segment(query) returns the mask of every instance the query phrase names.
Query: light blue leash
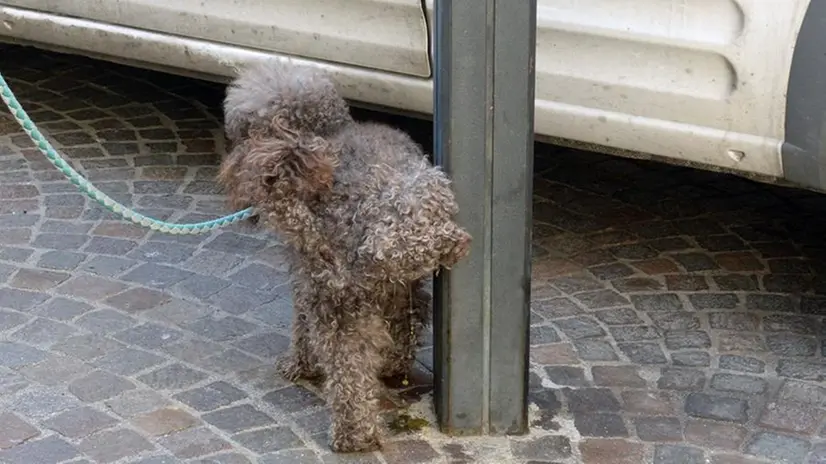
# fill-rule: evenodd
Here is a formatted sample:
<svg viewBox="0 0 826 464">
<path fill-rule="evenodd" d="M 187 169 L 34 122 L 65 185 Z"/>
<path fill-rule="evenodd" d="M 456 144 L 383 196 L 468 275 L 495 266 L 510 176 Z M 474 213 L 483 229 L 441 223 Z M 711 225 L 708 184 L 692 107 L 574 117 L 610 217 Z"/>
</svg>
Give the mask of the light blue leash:
<svg viewBox="0 0 826 464">
<path fill-rule="evenodd" d="M 169 223 L 145 216 L 130 209 L 119 203 L 92 185 L 69 165 L 39 131 L 34 123 L 23 109 L 0 72 L 0 96 L 18 123 L 48 160 L 59 170 L 81 191 L 112 212 L 132 222 L 156 231 L 175 235 L 198 234 L 208 233 L 213 230 L 233 224 L 248 218 L 254 214 L 254 209 L 250 208 L 219 218 L 204 222 L 185 224 L 175 224 Z"/>
</svg>

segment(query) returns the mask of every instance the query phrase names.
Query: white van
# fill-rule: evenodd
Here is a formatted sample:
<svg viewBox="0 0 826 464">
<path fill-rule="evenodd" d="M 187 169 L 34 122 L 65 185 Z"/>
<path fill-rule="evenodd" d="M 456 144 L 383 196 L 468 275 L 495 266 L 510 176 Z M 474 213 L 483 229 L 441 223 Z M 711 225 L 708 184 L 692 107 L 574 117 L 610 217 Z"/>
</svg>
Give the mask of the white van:
<svg viewBox="0 0 826 464">
<path fill-rule="evenodd" d="M 808 0 L 538 0 L 535 127 L 538 137 L 621 155 L 641 156 L 732 172 L 765 180 L 783 180 L 804 188 L 826 190 L 826 1 Z M 130 64 L 217 80 L 230 78 L 239 63 L 268 56 L 297 58 L 331 71 L 348 100 L 424 115 L 432 114 L 432 0 L 0 0 L 0 40 L 18 42 Z"/>
</svg>

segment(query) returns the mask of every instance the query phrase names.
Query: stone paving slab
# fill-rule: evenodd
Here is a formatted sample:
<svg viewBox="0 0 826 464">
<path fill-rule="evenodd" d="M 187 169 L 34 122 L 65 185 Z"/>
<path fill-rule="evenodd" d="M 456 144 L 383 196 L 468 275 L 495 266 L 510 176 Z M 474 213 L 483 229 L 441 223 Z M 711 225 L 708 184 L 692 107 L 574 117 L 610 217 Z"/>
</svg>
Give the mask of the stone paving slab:
<svg viewBox="0 0 826 464">
<path fill-rule="evenodd" d="M 276 236 L 240 225 L 202 236 L 164 236 L 122 222 L 78 193 L 39 154 L 5 111 L 0 116 L 0 464 L 86 463 L 473 463 L 826 464 L 826 199 L 818 194 L 757 184 L 735 177 L 545 146 L 538 147 L 531 344 L 531 434 L 525 437 L 452 439 L 433 431 L 430 407 L 431 349 L 425 343 L 413 387 L 387 395 L 388 421 L 396 426 L 383 452 L 345 456 L 331 454 L 324 440 L 330 416 L 313 385 L 291 385 L 274 374 L 273 361 L 288 345 L 291 310 L 287 273 Z M 221 86 L 74 57 L 2 45 L 2 71 L 33 118 L 72 164 L 108 194 L 144 213 L 174 221 L 201 221 L 227 212 L 213 178 L 225 145 L 220 122 Z M 364 113 L 400 124 L 429 145 L 429 126 L 409 120 Z"/>
</svg>

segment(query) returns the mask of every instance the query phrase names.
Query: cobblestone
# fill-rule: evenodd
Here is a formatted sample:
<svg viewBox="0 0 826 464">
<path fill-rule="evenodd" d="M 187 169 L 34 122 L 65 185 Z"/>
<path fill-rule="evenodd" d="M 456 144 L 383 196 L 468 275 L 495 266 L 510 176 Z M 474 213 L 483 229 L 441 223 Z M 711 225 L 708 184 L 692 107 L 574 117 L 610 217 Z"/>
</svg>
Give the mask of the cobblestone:
<svg viewBox="0 0 826 464">
<path fill-rule="evenodd" d="M 605 335 L 604 329 L 593 319 L 589 317 L 575 317 L 568 319 L 563 319 L 556 322 L 556 324 L 559 328 L 568 338 L 575 339 L 594 337 L 599 337 Z"/>
<path fill-rule="evenodd" d="M 17 368 L 36 363 L 44 359 L 46 355 L 45 352 L 21 344 L 10 342 L 0 342 L 0 366 L 13 368 Z"/>
<path fill-rule="evenodd" d="M 78 450 L 66 441 L 56 436 L 50 436 L 39 440 L 29 441 L 12 448 L 0 452 L 0 458 L 4 462 L 10 464 L 28 464 L 33 463 L 54 464 L 72 459 L 79 455 Z"/>
<path fill-rule="evenodd" d="M 124 330 L 133 325 L 135 321 L 131 318 L 117 311 L 109 309 L 101 309 L 87 313 L 75 320 L 75 324 L 86 330 L 97 334 L 106 335 Z"/>
<path fill-rule="evenodd" d="M 717 421 L 690 419 L 686 422 L 684 434 L 686 441 L 694 445 L 712 449 L 735 450 L 739 449 L 745 440 L 748 432 L 744 426 Z"/>
<path fill-rule="evenodd" d="M 588 381 L 586 380 L 584 368 L 572 366 L 550 366 L 545 369 L 546 374 L 551 381 L 556 384 L 562 386 L 588 386 Z"/>
<path fill-rule="evenodd" d="M 113 397 L 127 390 L 135 388 L 134 384 L 128 380 L 105 371 L 97 370 L 87 375 L 72 382 L 68 387 L 69 392 L 70 392 L 81 400 L 87 402 L 95 402 Z"/>
<path fill-rule="evenodd" d="M 233 433 L 253 428 L 271 424 L 275 421 L 266 414 L 258 410 L 251 405 L 245 404 L 246 405 L 235 406 L 207 413 L 202 417 L 209 423 L 222 430 Z"/>
<path fill-rule="evenodd" d="M 229 443 L 207 428 L 199 427 L 171 434 L 161 438 L 159 441 L 161 445 L 170 451 L 177 457 L 183 459 L 199 457 L 225 450 L 232 449 Z"/>
<path fill-rule="evenodd" d="M 709 353 L 700 351 L 689 351 L 691 352 L 671 353 L 671 362 L 676 366 L 691 367 L 708 367 L 710 364 L 710 357 Z"/>
<path fill-rule="evenodd" d="M 331 455 L 326 443 L 329 412 L 314 386 L 289 384 L 276 373 L 273 362 L 288 346 L 292 313 L 287 270 L 278 237 L 243 225 L 192 237 L 165 236 L 126 223 L 84 198 L 36 151 L 13 123 L 0 111 L 0 411 L 0 463 L 105 462 L 155 464 L 176 462 L 238 464 L 495 462 L 580 464 L 763 464 L 767 463 L 822 464 L 826 433 L 826 282 L 822 231 L 826 226 L 826 196 L 764 185 L 729 176 L 542 145 L 537 149 L 531 329 L 531 436 L 450 439 L 429 428 L 426 432 L 394 432 L 383 452 L 352 456 Z M 225 203 L 213 179 L 226 146 L 220 120 L 221 86 L 72 57 L 3 46 L 5 76 L 43 131 L 100 189 L 145 213 L 175 220 L 206 220 L 225 212 Z M 429 373 L 422 385 L 396 399 L 431 422 Z M 419 352 L 420 370 L 432 371 L 431 346 Z M 428 134 L 428 125 L 400 120 L 414 134 Z M 359 117 L 385 119 L 384 115 L 359 111 Z"/>
<path fill-rule="evenodd" d="M 270 427 L 253 431 L 241 433 L 233 436 L 234 440 L 242 444 L 246 447 L 260 454 L 265 454 L 282 450 L 303 447 L 305 443 L 287 427 Z"/>
<path fill-rule="evenodd" d="M 219 381 L 194 389 L 180 393 L 175 396 L 176 399 L 193 408 L 199 411 L 210 411 L 243 399 L 247 397 L 247 394 L 224 381 Z"/>
<path fill-rule="evenodd" d="M 760 432 L 750 439 L 746 444 L 745 448 L 747 453 L 770 460 L 774 462 L 803 462 L 810 448 L 810 443 L 806 440 L 787 435 L 783 435 L 769 432 Z"/>
<path fill-rule="evenodd" d="M 113 425 L 117 423 L 117 420 L 109 415 L 93 408 L 84 406 L 76 409 L 64 412 L 43 422 L 43 425 L 52 430 L 56 431 L 62 435 L 71 438 L 80 438 Z"/>
<path fill-rule="evenodd" d="M 644 445 L 630 441 L 619 439 L 596 439 L 590 438 L 582 441 L 579 446 L 583 464 L 637 464 L 643 462 L 645 455 L 645 450 Z"/>
<path fill-rule="evenodd" d="M 657 384 L 660 389 L 667 390 L 681 390 L 694 391 L 702 389 L 706 381 L 706 377 L 703 371 L 693 369 L 671 368 L 664 368 L 662 372 Z"/>
<path fill-rule="evenodd" d="M 531 439 L 526 441 L 512 441 L 511 448 L 515 457 L 527 460 L 549 461 L 559 459 L 564 459 L 570 457 L 572 450 L 572 446 L 569 439 L 561 436 L 548 436 Z"/>
<path fill-rule="evenodd" d="M 170 408 L 163 408 L 135 417 L 132 421 L 135 425 L 151 436 L 160 436 L 190 428 L 200 423 L 197 418 L 180 409 Z"/>
<path fill-rule="evenodd" d="M 666 356 L 658 343 L 618 343 L 618 347 L 627 358 L 632 362 L 642 364 L 663 364 L 667 362 Z"/>
<path fill-rule="evenodd" d="M 4 430 L 0 438 L 0 449 L 5 449 L 19 444 L 40 434 L 39 430 L 14 414 L 10 413 L 2 413 L 0 416 L 0 429 Z"/>
<path fill-rule="evenodd" d="M 705 460 L 703 451 L 697 448 L 678 445 L 659 445 L 655 447 L 654 464 L 704 464 Z"/>
<path fill-rule="evenodd" d="M 114 462 L 126 457 L 132 456 L 153 449 L 152 444 L 147 440 L 136 432 L 128 429 L 117 429 L 99 432 L 84 439 L 80 444 L 79 448 L 97 462 L 106 463 Z"/>
<path fill-rule="evenodd" d="M 128 390 L 115 397 L 105 401 L 105 406 L 123 418 L 130 418 L 141 413 L 148 412 L 153 410 L 170 404 L 170 401 L 159 393 L 149 390 Z"/>
<path fill-rule="evenodd" d="M 768 404 L 763 412 L 759 422 L 761 426 L 787 432 L 795 432 L 809 434 L 816 432 L 817 427 L 821 424 L 826 416 L 826 411 L 802 403 L 786 402 L 773 402 Z"/>
<path fill-rule="evenodd" d="M 47 269 L 54 269 L 64 271 L 70 271 L 76 268 L 86 258 L 85 254 L 68 251 L 48 251 L 42 255 L 37 263 L 39 267 Z"/>
<path fill-rule="evenodd" d="M 63 323 L 42 318 L 38 318 L 28 324 L 12 333 L 11 337 L 28 343 L 34 345 L 49 345 L 64 340 L 77 333 L 77 330 L 71 326 Z"/>
<path fill-rule="evenodd" d="M 747 421 L 748 403 L 744 400 L 731 397 L 710 395 L 702 393 L 692 393 L 687 396 L 685 409 L 688 414 L 695 417 L 741 423 Z"/>
<path fill-rule="evenodd" d="M 678 442 L 683 439 L 682 426 L 679 419 L 675 417 L 642 417 L 634 419 L 634 423 L 639 440 L 654 442 Z"/>
<path fill-rule="evenodd" d="M 813 406 L 817 408 L 826 408 L 826 387 L 792 380 L 785 381 L 778 394 L 779 399 L 792 401 Z"/>
<path fill-rule="evenodd" d="M 160 368 L 138 377 L 138 380 L 156 390 L 176 390 L 188 387 L 208 377 L 205 373 L 195 370 L 181 364 L 178 363 Z"/>
<path fill-rule="evenodd" d="M 722 355 L 719 359 L 719 367 L 723 369 L 742 372 L 753 373 L 761 373 L 765 371 L 766 362 L 752 357 L 746 357 L 734 355 Z"/>
</svg>

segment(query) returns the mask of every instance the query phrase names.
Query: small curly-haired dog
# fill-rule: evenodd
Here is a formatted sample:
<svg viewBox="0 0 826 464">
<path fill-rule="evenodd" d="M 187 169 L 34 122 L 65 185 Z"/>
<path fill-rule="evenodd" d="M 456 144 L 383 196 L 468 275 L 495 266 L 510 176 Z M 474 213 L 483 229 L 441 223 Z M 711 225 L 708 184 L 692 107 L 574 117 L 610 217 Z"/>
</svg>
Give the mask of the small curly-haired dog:
<svg viewBox="0 0 826 464">
<path fill-rule="evenodd" d="M 222 164 L 218 177 L 235 208 L 254 206 L 260 213 L 260 222 L 274 230 L 287 245 L 293 276 L 294 323 L 290 354 L 280 362 L 280 369 L 288 379 L 324 377 L 324 392 L 332 413 L 330 447 L 337 452 L 369 451 L 380 448 L 381 426 L 378 401 L 383 386 L 380 378 L 406 375 L 410 371 L 420 331 L 430 318 L 430 298 L 423 285 L 436 269 L 453 265 L 468 253 L 471 237 L 453 220 L 458 208 L 446 174 L 429 162 L 422 150 L 407 134 L 385 125 L 354 122 L 347 105 L 326 75 L 310 67 L 273 63 L 256 65 L 243 70 L 228 89 L 224 104 L 226 132 L 234 147 Z"/>
</svg>

